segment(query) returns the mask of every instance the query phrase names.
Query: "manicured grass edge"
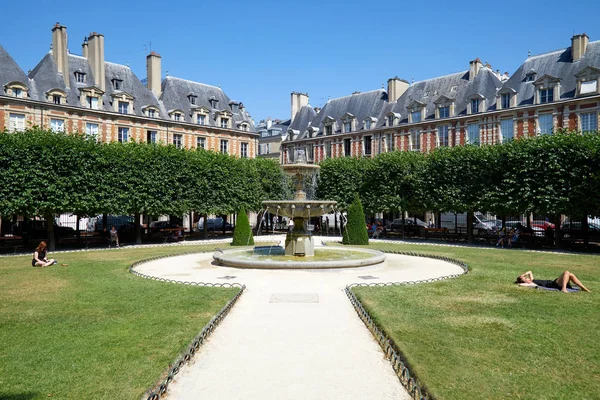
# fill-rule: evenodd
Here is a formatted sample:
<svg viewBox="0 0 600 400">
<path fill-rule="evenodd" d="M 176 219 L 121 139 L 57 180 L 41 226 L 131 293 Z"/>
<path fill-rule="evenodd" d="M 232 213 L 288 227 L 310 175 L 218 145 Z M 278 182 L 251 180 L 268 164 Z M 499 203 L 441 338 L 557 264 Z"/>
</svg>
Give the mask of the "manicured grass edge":
<svg viewBox="0 0 600 400">
<path fill-rule="evenodd" d="M 376 323 L 360 301 L 352 291 L 353 287 L 377 286 L 381 287 L 388 286 L 401 286 L 445 280 L 459 277 L 469 272 L 469 268 L 467 264 L 459 260 L 443 256 L 413 252 L 397 251 L 382 251 L 386 253 L 420 257 L 435 259 L 451 263 L 457 265 L 462 268 L 464 272 L 460 274 L 456 274 L 416 281 L 379 283 L 355 283 L 346 286 L 344 290 L 359 317 L 365 324 L 381 347 L 392 366 L 401 383 L 407 390 L 413 399 L 422 400 L 433 400 L 434 398 L 429 392 L 426 385 L 411 371 L 410 362 L 396 344 L 382 328 Z"/>
<path fill-rule="evenodd" d="M 203 328 L 197 336 L 192 341 L 185 352 L 179 355 L 162 374 L 157 383 L 146 391 L 147 400 L 158 400 L 167 394 L 168 386 L 179 372 L 182 367 L 188 363 L 221 321 L 222 321 L 246 289 L 245 285 L 238 283 L 213 283 L 182 281 L 155 277 L 143 274 L 133 269 L 137 266 L 152 261 L 160 259 L 185 255 L 205 253 L 210 252 L 215 250 L 210 250 L 206 251 L 193 251 L 172 255 L 164 255 L 141 260 L 134 263 L 129 267 L 129 272 L 139 277 L 163 282 L 195 286 L 216 287 L 224 287 L 228 288 L 239 287 L 237 294 L 231 299 L 227 303 Z"/>
</svg>

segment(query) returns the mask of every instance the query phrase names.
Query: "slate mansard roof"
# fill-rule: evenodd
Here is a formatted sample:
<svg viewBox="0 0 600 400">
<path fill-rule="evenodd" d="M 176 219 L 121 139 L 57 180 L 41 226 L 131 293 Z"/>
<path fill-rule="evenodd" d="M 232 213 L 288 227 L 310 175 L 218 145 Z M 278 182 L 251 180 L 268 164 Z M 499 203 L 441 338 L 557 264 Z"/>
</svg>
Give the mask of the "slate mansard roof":
<svg viewBox="0 0 600 400">
<path fill-rule="evenodd" d="M 467 115 L 467 106 L 471 98 L 477 95 L 482 96 L 485 100 L 486 111 L 495 109 L 496 95 L 497 90 L 502 86 L 502 82 L 490 68 L 482 67 L 473 80 L 469 80 L 469 70 L 445 76 L 422 81 L 411 84 L 403 95 L 399 98 L 395 104 L 390 104 L 384 114 L 392 112 L 400 115 L 400 123 L 408 123 L 409 108 L 414 100 L 425 104 L 425 120 L 435 120 L 436 102 L 443 96 L 454 101 L 455 116 Z M 386 121 L 382 118 L 378 123 L 378 127 L 383 127 Z"/>
<path fill-rule="evenodd" d="M 247 123 L 249 132 L 256 132 L 250 116 L 240 103 L 232 101 L 220 88 L 169 76 L 163 80 L 161 98 L 156 98 L 155 94 L 144 85 L 128 66 L 105 61 L 105 92 L 102 97 L 103 103 L 102 110 L 113 112 L 113 96 L 125 93 L 133 96 L 133 108 L 128 115 L 145 116 L 144 109 L 148 106 L 155 106 L 159 111 L 159 119 L 172 120 L 168 112 L 177 109 L 183 111 L 184 122 L 195 123 L 191 116 L 193 107 L 203 106 L 209 110 L 210 117 L 204 124 L 210 126 L 217 126 L 216 114 L 224 110 L 232 113 L 232 129 L 240 130 L 239 124 L 243 122 Z M 79 55 L 68 54 L 69 72 L 69 89 L 65 84 L 61 73 L 57 72 L 57 68 L 53 55 L 49 52 L 27 76 L 0 44 L 0 95 L 3 94 L 3 85 L 15 81 L 28 85 L 29 90 L 29 99 L 46 102 L 46 93 L 51 90 L 58 89 L 66 93 L 66 104 L 72 106 L 80 106 L 80 89 L 100 86 L 94 76 L 87 59 Z M 85 73 L 85 82 L 77 82 L 75 72 Z M 113 78 L 122 81 L 121 90 L 114 90 Z M 196 104 L 192 106 L 188 97 L 192 93 L 196 98 Z M 211 98 L 218 100 L 218 105 L 213 109 L 210 103 Z"/>
<path fill-rule="evenodd" d="M 572 61 L 571 54 L 571 47 L 561 50 L 551 52 L 535 56 L 529 57 L 503 86 L 500 92 L 511 91 L 516 91 L 517 95 L 517 106 L 533 104 L 534 100 L 535 87 L 532 82 L 542 77 L 548 75 L 560 79 L 561 92 L 559 100 L 571 98 L 575 97 L 576 91 L 576 74 L 588 67 L 600 68 L 600 41 L 597 41 L 588 43 L 585 53 L 582 58 L 576 61 Z M 534 74 L 533 81 L 526 80 L 528 74 Z"/>
<path fill-rule="evenodd" d="M 13 59 L 4 48 L 0 44 L 0 93 L 2 93 L 5 85 L 11 82 L 20 82 L 25 85 L 32 91 L 32 85 L 25 73 L 23 72 Z"/>
</svg>

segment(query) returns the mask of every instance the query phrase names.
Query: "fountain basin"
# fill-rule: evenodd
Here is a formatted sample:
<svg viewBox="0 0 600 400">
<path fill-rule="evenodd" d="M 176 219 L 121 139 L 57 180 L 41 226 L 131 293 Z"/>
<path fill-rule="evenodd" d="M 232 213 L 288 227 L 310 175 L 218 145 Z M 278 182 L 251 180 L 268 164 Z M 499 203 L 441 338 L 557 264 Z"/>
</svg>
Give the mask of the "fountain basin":
<svg viewBox="0 0 600 400">
<path fill-rule="evenodd" d="M 302 257 L 285 255 L 285 248 L 278 246 L 247 247 L 214 253 L 213 258 L 218 264 L 229 267 L 253 269 L 328 269 L 362 267 L 382 263 L 386 258 L 385 254 L 376 250 L 357 248 L 339 248 L 327 247 L 314 249 L 314 257 Z"/>
<path fill-rule="evenodd" d="M 334 201 L 310 200 L 278 200 L 272 201 L 263 201 L 262 204 L 273 214 L 277 214 L 281 216 L 299 218 L 319 217 L 323 215 L 328 214 L 334 211 L 334 208 L 337 203 Z"/>
</svg>

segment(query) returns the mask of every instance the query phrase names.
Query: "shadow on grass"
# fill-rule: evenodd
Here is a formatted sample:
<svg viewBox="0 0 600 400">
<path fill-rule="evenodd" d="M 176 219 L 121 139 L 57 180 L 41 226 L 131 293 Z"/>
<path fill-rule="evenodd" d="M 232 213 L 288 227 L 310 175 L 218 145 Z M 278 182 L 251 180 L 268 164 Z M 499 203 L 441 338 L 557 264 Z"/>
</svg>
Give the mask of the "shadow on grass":
<svg viewBox="0 0 600 400">
<path fill-rule="evenodd" d="M 25 393 L 13 394 L 4 394 L 0 393 L 0 400 L 28 400 L 41 397 L 42 396 L 38 393 L 29 392 Z"/>
</svg>

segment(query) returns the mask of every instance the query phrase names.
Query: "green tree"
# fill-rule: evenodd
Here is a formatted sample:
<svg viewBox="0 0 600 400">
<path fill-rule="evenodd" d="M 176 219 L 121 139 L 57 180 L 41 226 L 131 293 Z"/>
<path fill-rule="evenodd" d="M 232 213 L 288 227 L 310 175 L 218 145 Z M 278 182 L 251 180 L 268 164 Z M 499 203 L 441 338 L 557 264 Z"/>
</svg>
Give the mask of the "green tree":
<svg viewBox="0 0 600 400">
<path fill-rule="evenodd" d="M 364 194 L 363 190 L 364 186 L 364 177 L 368 167 L 373 160 L 369 158 L 340 157 L 338 158 L 326 159 L 320 163 L 321 168 L 318 181 L 317 196 L 319 199 L 336 201 L 338 209 L 345 211 L 352 202 L 357 193 L 362 197 Z"/>
<path fill-rule="evenodd" d="M 237 221 L 233 234 L 233 240 L 231 244 L 233 246 L 243 246 L 254 245 L 254 240 L 251 228 L 249 222 L 248 217 L 244 208 L 241 208 L 238 214 Z"/>
<path fill-rule="evenodd" d="M 345 228 L 343 232 L 343 244 L 350 245 L 368 245 L 369 241 L 368 233 L 366 228 L 364 211 L 358 194 L 355 194 L 354 200 L 348 208 L 348 220 Z"/>
</svg>

